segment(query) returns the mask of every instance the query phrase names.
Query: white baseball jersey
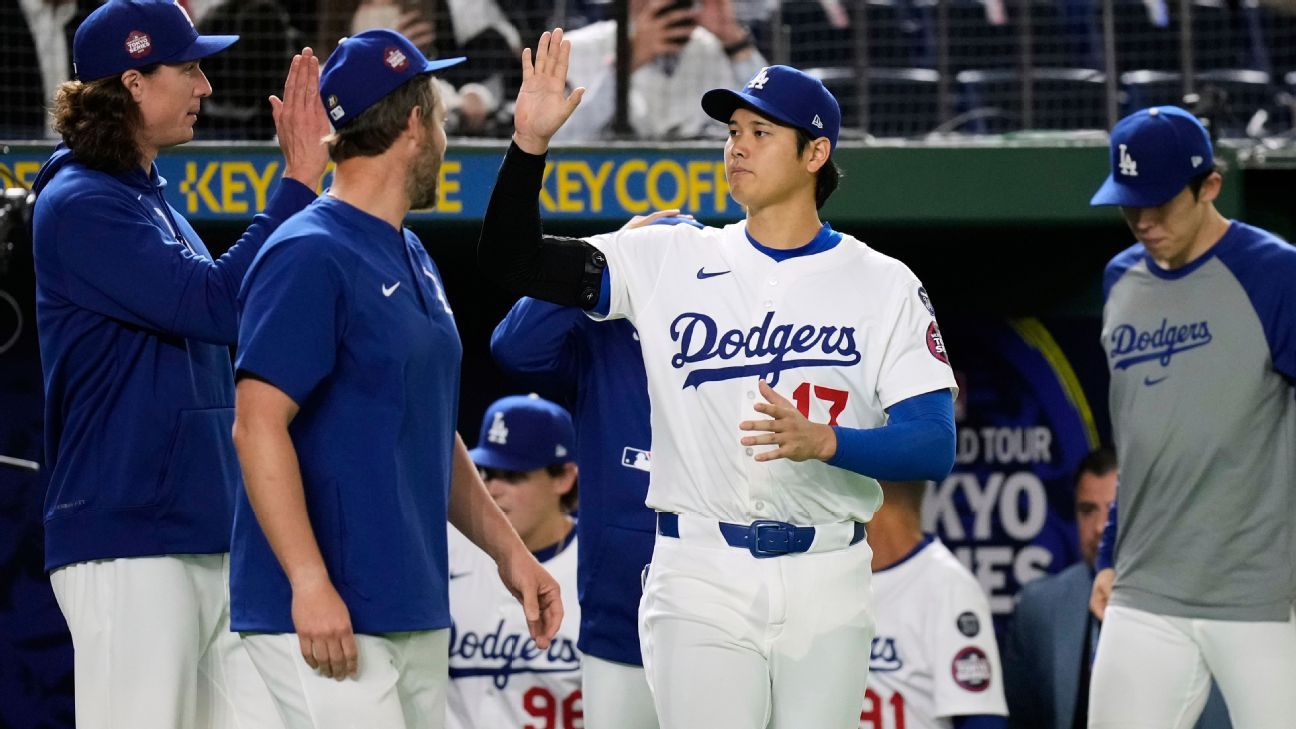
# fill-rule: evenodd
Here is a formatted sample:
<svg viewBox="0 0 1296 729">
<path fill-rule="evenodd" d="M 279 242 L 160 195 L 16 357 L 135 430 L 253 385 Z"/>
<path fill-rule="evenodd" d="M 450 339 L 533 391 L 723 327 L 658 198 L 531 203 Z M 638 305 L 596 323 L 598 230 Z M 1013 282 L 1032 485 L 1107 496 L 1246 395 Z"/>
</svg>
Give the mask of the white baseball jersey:
<svg viewBox="0 0 1296 729">
<path fill-rule="evenodd" d="M 576 585 L 577 551 L 574 529 L 570 541 L 542 564 L 558 582 L 565 598 L 563 624 L 547 651 L 539 650 L 531 640 L 521 604 L 511 595 L 499 577 L 497 566 L 492 559 L 453 527 L 449 526 L 449 594 L 452 618 L 449 665 L 450 684 L 447 699 L 447 729 L 577 729 L 583 725 L 580 660 L 577 644 L 580 616 Z"/>
<path fill-rule="evenodd" d="M 901 562 L 873 574 L 873 589 L 877 631 L 873 640 L 866 698 L 860 720 L 860 729 L 950 729 L 952 717 L 972 715 L 1007 715 L 1002 670 L 988 600 L 977 580 L 938 539 L 931 537 Z"/>
<path fill-rule="evenodd" d="M 754 461 L 755 448 L 741 446 L 740 421 L 767 418 L 752 408 L 760 399 L 757 382 L 762 377 L 813 421 L 856 428 L 877 428 L 886 422 L 885 408 L 910 397 L 956 387 L 931 305 L 916 276 L 904 265 L 845 235 L 830 249 L 777 262 L 754 246 L 742 222 L 719 228 L 652 226 L 589 238 L 608 260 L 611 293 L 608 318 L 630 318 L 640 335 L 651 400 L 653 468 L 646 504 L 656 510 L 700 515 L 731 522 L 776 519 L 802 525 L 869 520 L 881 502 L 881 489 L 873 479 L 822 462 Z"/>
</svg>

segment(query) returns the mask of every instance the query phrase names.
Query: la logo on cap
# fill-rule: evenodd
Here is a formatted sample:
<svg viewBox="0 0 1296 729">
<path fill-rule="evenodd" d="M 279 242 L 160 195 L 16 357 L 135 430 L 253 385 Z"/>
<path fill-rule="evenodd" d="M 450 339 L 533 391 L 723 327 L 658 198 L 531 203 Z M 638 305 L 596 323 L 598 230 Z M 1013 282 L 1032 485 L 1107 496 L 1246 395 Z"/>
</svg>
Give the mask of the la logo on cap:
<svg viewBox="0 0 1296 729">
<path fill-rule="evenodd" d="M 127 36 L 125 42 L 125 49 L 132 58 L 138 59 L 148 55 L 151 50 L 151 39 L 148 34 L 138 30 L 133 30 Z"/>
<path fill-rule="evenodd" d="M 408 59 L 404 53 L 399 49 L 394 47 L 388 47 L 384 52 L 384 62 L 388 67 L 397 72 L 403 72 L 409 65 Z"/>
<path fill-rule="evenodd" d="M 1122 175 L 1133 177 L 1138 176 L 1137 167 L 1137 163 L 1129 153 L 1126 144 L 1119 144 L 1119 170 Z"/>
<path fill-rule="evenodd" d="M 769 67 L 765 67 L 760 70 L 756 76 L 751 79 L 747 85 L 747 88 L 752 88 L 760 90 L 764 89 L 765 85 L 770 79 L 767 73 Z"/>
<path fill-rule="evenodd" d="M 489 442 L 501 445 L 507 445 L 509 430 L 505 422 L 503 412 L 496 412 L 491 426 L 487 434 L 487 438 Z"/>
</svg>

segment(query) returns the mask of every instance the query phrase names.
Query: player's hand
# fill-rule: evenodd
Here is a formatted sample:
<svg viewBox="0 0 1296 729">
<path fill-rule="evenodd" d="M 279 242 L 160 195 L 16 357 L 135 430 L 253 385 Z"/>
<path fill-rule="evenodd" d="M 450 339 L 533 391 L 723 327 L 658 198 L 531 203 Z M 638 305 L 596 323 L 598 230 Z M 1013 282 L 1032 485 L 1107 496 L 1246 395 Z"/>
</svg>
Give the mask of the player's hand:
<svg viewBox="0 0 1296 729">
<path fill-rule="evenodd" d="M 570 41 L 564 41 L 562 28 L 557 28 L 550 32 L 543 33 L 537 45 L 533 62 L 531 48 L 524 49 L 522 56 L 523 79 L 514 112 L 515 131 L 514 140 L 520 148 L 531 154 L 543 154 L 548 148 L 549 140 L 576 109 L 586 89 L 580 87 L 567 94 L 566 87 L 571 48 Z"/>
<path fill-rule="evenodd" d="M 793 403 L 780 395 L 763 379 L 758 384 L 761 395 L 769 402 L 755 404 L 754 410 L 770 416 L 773 420 L 752 420 L 740 422 L 739 428 L 745 431 L 765 431 L 761 434 L 742 437 L 741 442 L 744 446 L 777 445 L 777 449 L 755 453 L 754 460 L 761 462 L 784 458 L 799 462 L 813 459 L 828 460 L 835 454 L 837 445 L 836 436 L 830 426 L 811 422 L 797 409 Z"/>
<path fill-rule="evenodd" d="M 635 71 L 662 55 L 678 53 L 688 41 L 696 25 L 698 18 L 697 11 L 685 8 L 664 12 L 673 0 L 654 0 L 645 6 L 643 10 L 632 22 L 630 32 L 631 54 L 630 71 Z"/>
<path fill-rule="evenodd" d="M 673 217 L 679 217 L 692 220 L 694 216 L 681 214 L 680 209 L 668 209 L 656 211 L 647 215 L 637 215 L 631 218 L 627 223 L 622 226 L 621 230 L 628 230 L 648 226 L 664 218 Z"/>
<path fill-rule="evenodd" d="M 293 623 L 299 639 L 302 656 L 307 664 L 325 676 L 340 680 L 358 675 L 358 653 L 348 609 L 327 576 L 293 585 L 292 612 Z"/>
<path fill-rule="evenodd" d="M 275 96 L 269 97 L 280 147 L 285 157 L 284 176 L 300 181 L 312 189 L 317 189 L 329 161 L 328 148 L 322 139 L 331 132 L 331 126 L 319 96 L 320 63 L 310 47 L 306 47 L 292 59 L 282 98 Z"/>
<path fill-rule="evenodd" d="M 561 625 L 564 612 L 561 600 L 559 584 L 547 570 L 524 547 L 519 547 L 507 558 L 500 561 L 498 568 L 501 579 L 512 595 L 522 604 L 530 635 L 540 650 L 546 650 Z"/>
<path fill-rule="evenodd" d="M 738 21 L 733 6 L 732 0 L 702 0 L 701 9 L 697 16 L 698 23 L 714 35 L 726 46 L 732 45 L 742 41 L 748 36 L 748 30 Z"/>
<path fill-rule="evenodd" d="M 1089 605 L 1091 613 L 1100 621 L 1104 619 L 1105 613 L 1111 594 L 1114 581 L 1115 572 L 1113 568 L 1106 568 L 1096 573 L 1093 583 Z"/>
</svg>

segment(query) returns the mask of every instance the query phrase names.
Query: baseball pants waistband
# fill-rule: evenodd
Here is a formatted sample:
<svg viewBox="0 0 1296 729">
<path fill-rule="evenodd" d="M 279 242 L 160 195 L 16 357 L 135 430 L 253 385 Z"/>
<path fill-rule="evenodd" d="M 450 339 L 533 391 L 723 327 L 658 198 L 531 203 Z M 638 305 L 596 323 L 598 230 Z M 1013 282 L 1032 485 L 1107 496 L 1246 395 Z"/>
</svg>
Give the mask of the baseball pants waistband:
<svg viewBox="0 0 1296 729">
<path fill-rule="evenodd" d="M 719 546 L 728 546 L 747 549 L 756 558 L 776 557 L 788 554 L 834 551 L 851 546 L 865 539 L 866 529 L 864 523 L 852 521 L 813 526 L 797 526 L 784 522 L 769 520 L 758 520 L 749 524 L 735 524 L 693 515 L 658 512 L 657 530 L 660 535 Z"/>
</svg>

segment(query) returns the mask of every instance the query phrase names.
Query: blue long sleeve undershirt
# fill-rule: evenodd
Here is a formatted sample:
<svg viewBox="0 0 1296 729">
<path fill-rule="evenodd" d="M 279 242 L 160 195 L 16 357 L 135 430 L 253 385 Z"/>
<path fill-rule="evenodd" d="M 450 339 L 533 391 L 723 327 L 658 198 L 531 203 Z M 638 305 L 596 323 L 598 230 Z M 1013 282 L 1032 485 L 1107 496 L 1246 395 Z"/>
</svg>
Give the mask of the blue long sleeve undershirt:
<svg viewBox="0 0 1296 729">
<path fill-rule="evenodd" d="M 840 426 L 833 427 L 837 437 L 837 451 L 828 464 L 878 479 L 893 481 L 939 480 L 948 475 L 954 463 L 956 438 L 953 399 L 949 390 L 942 389 L 902 400 L 889 409 L 889 424 L 878 428 L 859 429 Z"/>
</svg>

